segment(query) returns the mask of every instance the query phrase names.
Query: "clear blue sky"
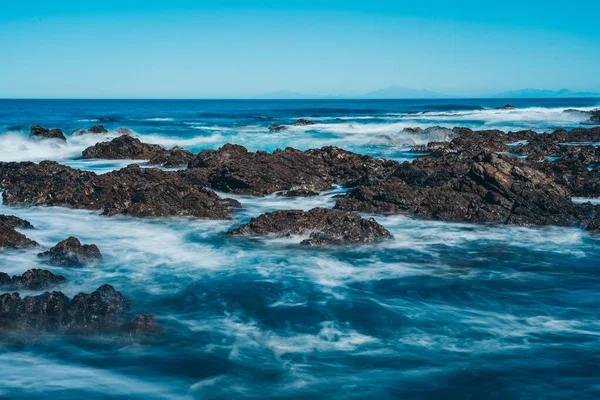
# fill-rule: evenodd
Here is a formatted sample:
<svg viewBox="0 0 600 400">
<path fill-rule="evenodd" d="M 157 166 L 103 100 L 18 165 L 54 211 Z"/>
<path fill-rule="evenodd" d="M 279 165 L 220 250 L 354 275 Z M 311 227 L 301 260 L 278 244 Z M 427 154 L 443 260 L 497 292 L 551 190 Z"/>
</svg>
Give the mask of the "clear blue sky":
<svg viewBox="0 0 600 400">
<path fill-rule="evenodd" d="M 501 91 L 531 87 L 547 89 L 567 88 L 578 91 L 600 91 L 600 1 L 508 0 L 497 2 L 482 1 L 399 1 L 363 0 L 286 2 L 282 0 L 227 1 L 129 0 L 72 1 L 54 0 L 0 0 L 0 97 L 165 97 L 247 97 L 280 90 L 317 94 L 356 94 L 395 85 L 459 95 L 483 95 Z"/>
</svg>

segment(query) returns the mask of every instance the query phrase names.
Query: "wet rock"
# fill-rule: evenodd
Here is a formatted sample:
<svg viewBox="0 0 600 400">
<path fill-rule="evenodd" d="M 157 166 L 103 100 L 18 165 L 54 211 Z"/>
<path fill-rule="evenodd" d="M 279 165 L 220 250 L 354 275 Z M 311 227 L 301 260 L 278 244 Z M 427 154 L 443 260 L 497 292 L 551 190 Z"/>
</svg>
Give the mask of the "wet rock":
<svg viewBox="0 0 600 400">
<path fill-rule="evenodd" d="M 269 129 L 270 132 L 278 132 L 287 130 L 288 128 L 285 126 L 277 124 L 274 124 L 270 126 Z"/>
<path fill-rule="evenodd" d="M 134 135 L 134 133 L 130 128 L 124 127 L 120 127 L 115 130 L 114 131 L 115 134 L 120 135 Z"/>
<path fill-rule="evenodd" d="M 282 192 L 278 193 L 278 195 L 285 197 L 314 197 L 319 195 L 319 193 L 314 191 L 306 190 L 289 190 Z"/>
<path fill-rule="evenodd" d="M 38 164 L 28 162 L 22 163 L 0 163 L 0 187 L 4 188 L 3 197 L 4 203 L 8 205 L 37 205 L 62 206 L 79 209 L 100 210 L 103 215 L 160 216 L 188 216 L 218 219 L 226 218 L 233 204 L 240 204 L 233 200 L 221 199 L 216 193 L 186 182 L 176 171 L 164 171 L 153 168 L 141 168 L 135 164 L 123 169 L 100 175 L 87 171 L 78 170 L 53 162 L 45 161 Z"/>
<path fill-rule="evenodd" d="M 44 290 L 65 282 L 67 280 L 62 276 L 58 276 L 49 271 L 40 269 L 32 269 L 27 271 L 20 276 L 15 275 L 11 278 L 5 273 L 0 272 L 0 286 L 5 288 L 7 287 L 13 290 L 25 289 L 26 290 Z"/>
<path fill-rule="evenodd" d="M 105 285 L 90 294 L 78 294 L 71 300 L 61 292 L 47 292 L 41 295 L 22 298 L 18 293 L 11 294 L 7 293 L 0 296 L 0 327 L 11 329 L 20 329 L 61 333 L 69 333 L 86 334 L 98 332 L 119 332 L 124 323 L 128 320 L 130 307 L 129 302 L 117 291 L 111 285 Z"/>
<path fill-rule="evenodd" d="M 292 125 L 297 126 L 304 126 L 315 125 L 315 123 L 309 120 L 301 118 L 301 119 L 296 120 Z"/>
<path fill-rule="evenodd" d="M 66 141 L 66 138 L 61 130 L 57 128 L 52 129 L 48 129 L 40 126 L 35 125 L 30 127 L 30 138 L 37 139 L 37 140 L 56 139 Z"/>
<path fill-rule="evenodd" d="M 600 125 L 600 109 L 596 109 L 590 112 L 590 114 L 589 123 L 597 125 Z"/>
<path fill-rule="evenodd" d="M 366 220 L 353 213 L 321 208 L 315 208 L 308 211 L 294 210 L 277 211 L 265 214 L 253 219 L 248 223 L 230 231 L 228 235 L 255 235 L 259 236 L 270 235 L 280 236 L 301 235 L 308 235 L 309 239 L 302 240 L 301 245 L 333 245 L 357 243 L 369 243 L 391 238 L 391 234 L 382 226 L 372 219 Z"/>
<path fill-rule="evenodd" d="M 67 267 L 77 267 L 102 260 L 102 256 L 97 246 L 93 244 L 91 245 L 82 245 L 80 241 L 74 237 L 70 237 L 60 242 L 49 250 L 45 252 L 38 254 L 38 257 L 46 260 L 49 264 Z"/>
<path fill-rule="evenodd" d="M 512 110 L 516 108 L 514 106 L 510 104 L 505 104 L 507 105 L 497 108 L 499 110 Z"/>
<path fill-rule="evenodd" d="M 261 196 L 285 190 L 306 190 L 310 191 L 325 190 L 331 188 L 332 182 L 326 171 L 323 161 L 318 157 L 290 148 L 283 150 L 276 150 L 273 154 L 261 151 L 251 152 L 239 145 L 226 144 L 218 150 L 208 150 L 200 152 L 189 164 L 189 168 L 203 169 L 203 172 L 189 172 L 183 175 L 188 179 L 194 179 L 194 183 L 201 183 L 220 191 Z M 203 177 L 206 181 L 202 182 Z"/>
<path fill-rule="evenodd" d="M 33 227 L 29 222 L 14 216 L 0 215 L 0 250 L 8 248 L 11 249 L 22 249 L 33 248 L 39 246 L 38 243 L 28 238 L 23 234 L 15 230 L 15 228 L 29 229 L 33 229 Z"/>
<path fill-rule="evenodd" d="M 32 229 L 34 229 L 33 225 L 29 222 L 15 216 L 12 216 L 0 214 L 0 225 L 4 224 L 9 226 L 13 228 Z"/>
<path fill-rule="evenodd" d="M 105 134 L 109 132 L 107 131 L 103 125 L 96 125 L 98 126 L 93 126 L 86 130 L 87 129 L 78 129 L 73 132 L 73 135 L 97 134 Z"/>
<path fill-rule="evenodd" d="M 186 167 L 189 163 L 194 157 L 193 153 L 178 146 L 176 146 L 170 150 L 166 150 L 154 156 L 149 160 L 149 164 L 154 165 L 160 165 L 169 168 L 173 168 Z"/>
<path fill-rule="evenodd" d="M 157 335 L 161 333 L 162 329 L 158 322 L 156 315 L 152 314 L 139 314 L 133 321 L 126 323 L 121 327 L 121 331 L 128 335 L 141 336 L 152 336 Z"/>
<path fill-rule="evenodd" d="M 463 158 L 453 155 L 428 160 L 424 163 L 405 163 L 398 173 L 395 180 L 388 181 L 374 187 L 358 187 L 336 202 L 336 209 L 381 213 L 396 212 L 409 213 L 440 220 L 525 225 L 571 225 L 581 217 L 581 211 L 572 203 L 569 191 L 553 181 L 551 177 L 527 165 L 527 163 L 515 158 L 499 156 L 492 153 L 483 153 L 472 158 Z"/>
<path fill-rule="evenodd" d="M 166 151 L 161 145 L 143 143 L 138 139 L 126 135 L 122 135 L 108 142 L 102 142 L 85 149 L 82 154 L 82 159 L 141 159 L 148 160 Z"/>
</svg>

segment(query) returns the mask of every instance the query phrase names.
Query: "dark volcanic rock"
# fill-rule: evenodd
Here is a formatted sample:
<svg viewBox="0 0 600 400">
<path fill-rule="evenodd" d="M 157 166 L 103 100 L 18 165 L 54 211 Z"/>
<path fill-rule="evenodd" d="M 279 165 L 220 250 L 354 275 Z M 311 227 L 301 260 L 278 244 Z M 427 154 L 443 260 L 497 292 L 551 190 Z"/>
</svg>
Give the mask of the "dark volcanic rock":
<svg viewBox="0 0 600 400">
<path fill-rule="evenodd" d="M 514 106 L 510 104 L 506 104 L 505 106 L 497 108 L 499 110 L 512 110 L 516 108 Z"/>
<path fill-rule="evenodd" d="M 278 132 L 283 131 L 288 129 L 287 127 L 282 125 L 276 124 L 269 126 L 269 131 L 274 132 Z"/>
<path fill-rule="evenodd" d="M 33 227 L 29 222 L 13 216 L 0 215 L 0 249 L 6 248 L 17 249 L 33 248 L 39 246 L 37 242 L 31 240 L 19 232 L 14 228 L 33 229 Z"/>
<path fill-rule="evenodd" d="M 373 219 L 366 220 L 355 214 L 322 208 L 315 208 L 308 211 L 294 210 L 277 211 L 265 214 L 253 219 L 248 223 L 230 231 L 228 235 L 267 235 L 288 236 L 298 234 L 308 234 L 309 238 L 300 243 L 306 245 L 368 243 L 391 238 L 391 234 Z"/>
<path fill-rule="evenodd" d="M 300 118 L 302 119 L 300 119 L 296 120 L 293 124 L 295 126 L 302 126 L 315 125 L 315 123 L 309 120 Z"/>
<path fill-rule="evenodd" d="M 140 314 L 132 321 L 121 326 L 121 331 L 129 335 L 133 335 L 137 336 L 144 335 L 156 335 L 162 332 L 162 328 L 158 323 L 156 315 L 152 314 Z"/>
<path fill-rule="evenodd" d="M 35 125 L 30 127 L 30 137 L 36 139 L 40 140 L 49 139 L 56 139 L 66 141 L 66 138 L 61 130 L 57 128 L 53 129 L 49 129 L 39 126 Z"/>
<path fill-rule="evenodd" d="M 48 251 L 38 254 L 38 257 L 46 259 L 48 263 L 59 266 L 72 267 L 81 266 L 101 260 L 102 256 L 97 246 L 93 244 L 91 245 L 82 245 L 80 241 L 74 237 L 70 237 L 62 241 Z"/>
<path fill-rule="evenodd" d="M 187 167 L 189 163 L 194 157 L 193 153 L 180 147 L 176 146 L 170 150 L 165 150 L 161 153 L 154 156 L 149 160 L 149 164 L 154 165 L 161 165 L 168 168 Z"/>
<path fill-rule="evenodd" d="M 27 221 L 22 219 L 15 216 L 12 216 L 0 214 L 0 225 L 4 224 L 9 226 L 13 228 L 32 229 L 34 229 L 33 225 Z"/>
<path fill-rule="evenodd" d="M 592 124 L 596 124 L 600 125 L 600 109 L 596 109 L 590 112 L 590 117 L 589 122 Z"/>
<path fill-rule="evenodd" d="M 47 292 L 41 295 L 21 298 L 18 293 L 11 294 L 7 293 L 0 296 L 0 327 L 14 329 L 21 329 L 62 333 L 119 332 L 121 327 L 127 322 L 129 315 L 129 302 L 123 298 L 122 294 L 109 285 L 105 285 L 90 294 L 78 294 L 71 300 L 61 292 Z"/>
<path fill-rule="evenodd" d="M 157 155 L 161 154 L 166 151 L 162 146 L 153 144 L 142 143 L 139 139 L 126 135 L 122 135 L 108 142 L 101 142 L 84 150 L 82 154 L 82 159 L 141 159 L 148 160 Z"/>
<path fill-rule="evenodd" d="M 66 280 L 63 276 L 58 276 L 49 271 L 40 269 L 32 269 L 27 271 L 20 276 L 15 275 L 11 278 L 5 273 L 0 272 L 0 286 L 8 287 L 12 290 L 24 289 L 27 290 L 44 290 L 62 283 Z"/>
<path fill-rule="evenodd" d="M 501 223 L 523 225 L 571 225 L 581 217 L 581 210 L 572 203 L 569 191 L 541 172 L 530 167 L 522 160 L 487 153 L 471 158 L 429 159 L 423 167 L 417 160 L 414 164 L 405 163 L 398 180 L 385 182 L 375 187 L 362 187 L 356 188 L 336 203 L 338 209 L 381 213 L 394 212 L 407 212 L 439 220 Z"/>
<path fill-rule="evenodd" d="M 292 148 L 277 150 L 273 154 L 262 151 L 250 152 L 242 146 L 228 144 L 217 150 L 206 150 L 199 153 L 189 164 L 189 170 L 182 173 L 183 178 L 196 185 L 208 186 L 221 191 L 262 196 L 281 191 L 316 191 L 330 189 L 334 183 L 346 186 L 351 186 L 371 184 L 388 178 L 400 164 L 396 162 L 353 153 L 334 147 L 326 147 L 303 152 Z"/>
<path fill-rule="evenodd" d="M 38 205 L 63 206 L 80 209 L 101 210 L 103 215 L 112 215 L 125 214 L 135 216 L 188 216 L 220 219 L 226 218 L 232 205 L 240 205 L 236 201 L 229 199 L 222 199 L 212 191 L 193 185 L 183 180 L 177 172 L 163 171 L 153 168 L 143 169 L 136 165 L 101 175 L 86 171 L 77 170 L 54 162 L 44 161 L 39 164 L 29 163 L 0 163 L 0 187 L 4 188 L 3 197 L 4 203 L 10 205 Z"/>
<path fill-rule="evenodd" d="M 278 195 L 285 197 L 310 197 L 319 196 L 318 192 L 306 190 L 290 190 L 278 193 Z"/>
<path fill-rule="evenodd" d="M 328 175 L 322 159 L 294 149 L 276 150 L 273 154 L 261 151 L 254 153 L 238 145 L 227 144 L 218 150 L 207 150 L 200 152 L 190 163 L 188 167 L 205 171 L 190 171 L 183 174 L 186 179 L 190 179 L 196 184 L 202 184 L 221 191 L 230 192 L 241 194 L 264 195 L 280 191 L 293 189 L 314 191 L 330 189 L 332 185 L 332 180 Z"/>
<path fill-rule="evenodd" d="M 103 125 L 96 125 L 98 126 L 93 126 L 86 130 L 87 129 L 78 129 L 73 132 L 73 135 L 95 134 L 105 134 L 109 132 L 107 131 Z"/>
</svg>

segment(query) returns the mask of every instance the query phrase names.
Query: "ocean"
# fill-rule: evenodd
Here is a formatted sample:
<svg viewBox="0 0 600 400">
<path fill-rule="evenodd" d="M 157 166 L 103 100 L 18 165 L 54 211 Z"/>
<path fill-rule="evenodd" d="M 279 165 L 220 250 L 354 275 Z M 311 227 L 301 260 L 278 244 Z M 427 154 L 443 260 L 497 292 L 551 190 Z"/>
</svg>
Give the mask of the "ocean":
<svg viewBox="0 0 600 400">
<path fill-rule="evenodd" d="M 244 205 L 229 221 L 177 218 L 101 217 L 97 212 L 47 207 L 0 207 L 0 213 L 25 218 L 37 228 L 26 235 L 47 249 L 70 235 L 99 246 L 105 261 L 93 267 L 75 268 L 48 267 L 37 259 L 37 250 L 0 252 L 0 271 L 18 275 L 31 268 L 46 268 L 69 279 L 58 289 L 70 296 L 110 284 L 130 299 L 136 312 L 153 312 L 165 330 L 155 342 L 122 346 L 109 337 L 54 336 L 46 333 L 26 340 L 0 340 L 0 398 L 175 399 L 596 399 L 600 397 L 600 239 L 577 228 L 497 226 L 430 221 L 404 215 L 372 216 L 393 234 L 394 240 L 368 245 L 314 248 L 299 246 L 300 238 L 236 240 L 224 236 L 227 231 L 263 213 L 274 210 L 331 207 L 345 188 L 337 187 L 312 198 L 228 195 Z M 552 131 L 557 128 L 586 127 L 584 115 L 563 111 L 573 108 L 591 110 L 600 106 L 600 99 L 441 99 L 423 100 L 0 100 L 0 161 L 30 161 L 53 160 L 77 168 L 103 173 L 141 161 L 79 160 L 83 149 L 115 134 L 71 136 L 73 130 L 102 124 L 109 130 L 130 127 L 143 142 L 182 147 L 197 152 L 235 142 L 253 151 L 291 147 L 305 149 L 333 145 L 358 153 L 404 161 L 414 160 L 413 146 L 446 139 L 435 132 L 416 137 L 402 130 L 409 127 L 460 126 L 483 129 Z M 27 139 L 30 124 L 61 128 L 67 134 L 68 143 L 37 142 Z M 300 117 L 317 123 L 277 132 L 267 130 L 271 124 L 290 124 Z M 515 109 L 497 110 L 509 102 Z"/>
</svg>

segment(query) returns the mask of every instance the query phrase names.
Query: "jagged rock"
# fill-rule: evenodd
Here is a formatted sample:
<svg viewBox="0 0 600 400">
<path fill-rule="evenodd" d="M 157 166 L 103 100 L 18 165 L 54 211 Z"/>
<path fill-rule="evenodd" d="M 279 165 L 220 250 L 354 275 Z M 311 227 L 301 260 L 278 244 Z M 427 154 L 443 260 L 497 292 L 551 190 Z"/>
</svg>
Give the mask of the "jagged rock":
<svg viewBox="0 0 600 400">
<path fill-rule="evenodd" d="M 277 194 L 284 197 L 312 197 L 317 196 L 320 194 L 318 192 L 307 190 L 289 190 L 281 192 Z"/>
<path fill-rule="evenodd" d="M 471 158 L 452 158 L 428 159 L 423 166 L 418 160 L 413 164 L 405 163 L 397 175 L 396 180 L 385 182 L 378 186 L 356 188 L 335 203 L 338 209 L 378 213 L 401 212 L 416 214 L 435 219 L 455 221 L 503 223 L 522 225 L 572 225 L 583 215 L 581 209 L 572 203 L 569 191 L 541 172 L 528 166 L 526 162 L 510 157 L 499 156 L 492 153 L 485 153 Z"/>
<path fill-rule="evenodd" d="M 158 322 L 156 315 L 152 314 L 140 314 L 132 321 L 121 326 L 121 331 L 129 335 L 141 336 L 148 335 L 156 335 L 161 333 L 162 329 Z"/>
<path fill-rule="evenodd" d="M 37 125 L 33 125 L 30 129 L 30 137 L 36 139 L 40 140 L 51 139 L 56 139 L 66 141 L 66 138 L 63 133 L 61 129 L 56 128 L 52 129 L 48 129 Z"/>
<path fill-rule="evenodd" d="M 82 159 L 141 159 L 148 160 L 156 156 L 165 152 L 165 149 L 159 145 L 142 143 L 139 139 L 126 135 L 122 135 L 108 142 L 104 142 L 98 143 L 84 150 L 82 154 Z"/>
<path fill-rule="evenodd" d="M 149 160 L 149 164 L 154 165 L 160 165 L 169 168 L 187 167 L 189 163 L 194 157 L 193 153 L 178 146 L 176 146 L 170 150 L 166 150 L 154 156 Z"/>
<path fill-rule="evenodd" d="M 120 127 L 115 130 L 114 129 L 114 133 L 122 136 L 123 135 L 134 135 L 134 133 L 130 128 L 124 127 Z"/>
<path fill-rule="evenodd" d="M 274 132 L 278 132 L 287 130 L 288 128 L 285 126 L 277 124 L 274 124 L 269 127 L 269 131 Z"/>
<path fill-rule="evenodd" d="M 15 216 L 12 216 L 0 214 L 0 225 L 4 224 L 9 226 L 13 228 L 32 229 L 34 229 L 33 225 L 29 222 Z"/>
<path fill-rule="evenodd" d="M 280 191 L 293 189 L 313 191 L 331 189 L 332 181 L 328 175 L 322 159 L 294 149 L 277 150 L 272 154 L 261 151 L 254 153 L 239 145 L 226 144 L 218 150 L 206 150 L 199 153 L 189 164 L 189 168 L 204 169 L 204 172 L 193 171 L 182 174 L 188 179 L 192 179 L 195 184 L 202 184 L 221 191 L 241 194 L 264 195 Z M 202 182 L 203 177 L 206 181 Z"/>
<path fill-rule="evenodd" d="M 22 249 L 31 248 L 39 246 L 38 243 L 28 238 L 21 233 L 15 230 L 15 228 L 29 229 L 33 229 L 33 227 L 29 222 L 14 216 L 0 215 L 0 249 L 10 248 L 11 249 Z"/>
<path fill-rule="evenodd" d="M 69 237 L 47 251 L 39 254 L 38 257 L 45 259 L 49 263 L 53 265 L 68 267 L 76 267 L 102 260 L 102 256 L 97 246 L 93 244 L 91 245 L 82 245 L 80 241 L 74 237 Z"/>
<path fill-rule="evenodd" d="M 62 283 L 66 280 L 63 276 L 58 276 L 49 271 L 40 269 L 32 269 L 27 271 L 20 276 L 15 275 L 11 278 L 7 273 L 0 272 L 0 286 L 4 287 L 8 287 L 12 290 L 17 290 L 21 289 L 30 290 L 44 290 Z"/>
<path fill-rule="evenodd" d="M 53 162 L 45 161 L 38 164 L 29 162 L 21 163 L 0 163 L 0 187 L 4 188 L 3 197 L 4 203 L 8 205 L 37 205 L 62 206 L 79 209 L 100 210 L 103 215 L 160 216 L 188 216 L 219 219 L 226 218 L 233 205 L 240 205 L 234 200 L 221 198 L 212 191 L 187 183 L 176 171 L 164 171 L 153 168 L 142 169 L 137 165 L 131 165 L 123 169 L 100 175 L 91 172 L 78 170 Z"/>
<path fill-rule="evenodd" d="M 514 106 L 510 104 L 505 104 L 507 105 L 497 108 L 499 110 L 512 110 L 516 108 Z"/>
<path fill-rule="evenodd" d="M 308 211 L 294 210 L 277 211 L 265 214 L 253 219 L 248 223 L 230 231 L 228 235 L 268 235 L 285 236 L 306 234 L 310 237 L 302 241 L 302 245 L 332 245 L 356 243 L 368 243 L 391 238 L 391 234 L 373 219 L 366 220 L 355 214 L 322 208 L 315 208 Z"/>
<path fill-rule="evenodd" d="M 128 321 L 130 306 L 128 301 L 110 285 L 103 285 L 91 294 L 78 294 L 71 300 L 61 292 L 47 292 L 41 295 L 22 298 L 18 293 L 11 294 L 7 293 L 0 296 L 0 327 L 11 329 L 21 329 L 61 333 L 76 333 L 81 334 L 99 332 L 120 332 L 121 328 Z"/>
<path fill-rule="evenodd" d="M 600 109 L 596 109 L 590 112 L 590 117 L 588 122 L 592 124 L 599 125 L 600 125 Z"/>
<path fill-rule="evenodd" d="M 301 119 L 296 120 L 293 124 L 295 126 L 302 126 L 315 125 L 315 123 L 309 120 L 301 118 Z"/>
</svg>

